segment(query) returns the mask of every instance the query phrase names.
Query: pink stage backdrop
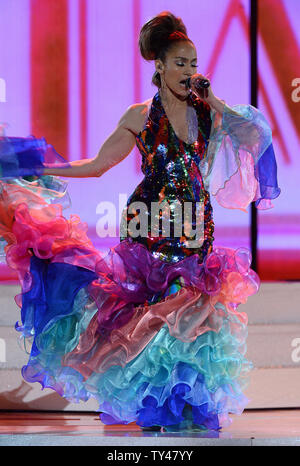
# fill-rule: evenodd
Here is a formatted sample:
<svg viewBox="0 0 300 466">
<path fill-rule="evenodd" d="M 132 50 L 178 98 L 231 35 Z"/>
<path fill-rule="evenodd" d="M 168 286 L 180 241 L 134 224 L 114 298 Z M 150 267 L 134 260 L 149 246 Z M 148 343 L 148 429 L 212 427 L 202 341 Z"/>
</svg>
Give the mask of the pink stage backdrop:
<svg viewBox="0 0 300 466">
<path fill-rule="evenodd" d="M 299 202 L 300 186 L 299 182 L 300 168 L 300 20 L 300 0 L 264 0 L 259 2 L 259 40 L 258 44 L 259 90 L 259 97 L 258 104 L 262 111 L 267 115 L 273 130 L 274 146 L 278 163 L 278 182 L 283 192 L 274 203 L 276 208 L 259 214 L 258 231 L 258 261 L 265 277 L 270 277 L 276 279 L 291 279 L 300 280 L 300 211 Z"/>
<path fill-rule="evenodd" d="M 231 105 L 250 102 L 249 15 L 249 0 L 113 0 L 0 0 L 0 121 L 9 123 L 7 134 L 44 136 L 67 159 L 74 160 L 95 155 L 129 105 L 151 98 L 158 90 L 150 83 L 155 65 L 146 62 L 140 57 L 137 44 L 139 31 L 144 22 L 163 10 L 168 10 L 181 17 L 187 26 L 188 33 L 197 47 L 199 71 L 210 77 L 215 94 Z M 299 81 L 300 2 L 296 0 L 259 0 L 259 106 L 264 112 L 274 131 L 274 143 L 278 164 L 278 181 L 283 193 L 274 203 L 274 209 L 259 214 L 259 274 L 263 280 L 300 279 L 299 188 L 299 127 L 300 101 Z M 68 179 L 72 205 L 64 214 L 76 213 L 87 223 L 90 235 L 97 247 L 104 250 L 118 242 L 119 215 L 128 197 L 142 178 L 140 156 L 135 148 L 128 157 L 99 179 Z M 223 209 L 213 202 L 215 225 L 215 244 L 233 247 L 250 246 L 250 213 Z M 105 201 L 110 209 L 111 215 L 109 224 L 113 226 L 109 237 L 100 238 L 97 229 L 105 212 Z"/>
</svg>

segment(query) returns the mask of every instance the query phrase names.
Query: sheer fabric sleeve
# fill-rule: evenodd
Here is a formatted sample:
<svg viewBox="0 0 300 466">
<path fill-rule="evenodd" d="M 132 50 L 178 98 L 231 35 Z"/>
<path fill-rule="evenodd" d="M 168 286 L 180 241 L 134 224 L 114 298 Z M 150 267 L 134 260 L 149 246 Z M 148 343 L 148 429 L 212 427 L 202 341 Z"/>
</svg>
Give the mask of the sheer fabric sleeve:
<svg viewBox="0 0 300 466">
<path fill-rule="evenodd" d="M 199 165 L 203 178 L 205 189 L 211 193 L 222 207 L 230 209 L 239 209 L 246 212 L 250 203 L 254 201 L 257 208 L 263 210 L 274 207 L 271 201 L 279 196 L 281 190 L 278 186 L 277 177 L 277 166 L 272 141 L 272 131 L 262 112 L 252 105 L 242 104 L 229 107 L 224 101 L 224 109 L 222 115 L 211 108 L 211 115 L 212 123 L 206 155 Z"/>
</svg>

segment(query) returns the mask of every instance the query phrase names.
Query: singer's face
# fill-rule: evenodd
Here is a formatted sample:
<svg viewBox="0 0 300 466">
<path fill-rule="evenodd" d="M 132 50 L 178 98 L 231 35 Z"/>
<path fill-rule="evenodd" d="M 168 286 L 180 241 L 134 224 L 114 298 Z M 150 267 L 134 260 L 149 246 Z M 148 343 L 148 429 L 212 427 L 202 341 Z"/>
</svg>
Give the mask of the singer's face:
<svg viewBox="0 0 300 466">
<path fill-rule="evenodd" d="M 170 90 L 182 97 L 186 96 L 189 92 L 186 88 L 184 81 L 197 72 L 197 53 L 194 44 L 187 41 L 177 42 L 168 52 L 164 64 L 159 60 L 162 70 L 157 70 L 161 72 L 161 76 Z"/>
</svg>

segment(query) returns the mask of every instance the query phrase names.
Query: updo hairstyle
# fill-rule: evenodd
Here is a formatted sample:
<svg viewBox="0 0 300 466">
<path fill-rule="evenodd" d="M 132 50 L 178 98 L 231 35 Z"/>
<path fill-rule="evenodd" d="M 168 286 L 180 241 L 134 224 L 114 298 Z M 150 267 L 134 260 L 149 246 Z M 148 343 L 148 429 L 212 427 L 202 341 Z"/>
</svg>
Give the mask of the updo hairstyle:
<svg viewBox="0 0 300 466">
<path fill-rule="evenodd" d="M 139 37 L 139 44 L 140 52 L 143 58 L 148 61 L 159 59 L 164 63 L 166 58 L 167 53 L 175 43 L 183 40 L 193 43 L 188 37 L 186 28 L 180 17 L 177 17 L 168 11 L 164 11 L 146 22 L 141 29 Z M 160 75 L 156 70 L 152 77 L 152 83 L 160 88 L 161 84 Z"/>
</svg>

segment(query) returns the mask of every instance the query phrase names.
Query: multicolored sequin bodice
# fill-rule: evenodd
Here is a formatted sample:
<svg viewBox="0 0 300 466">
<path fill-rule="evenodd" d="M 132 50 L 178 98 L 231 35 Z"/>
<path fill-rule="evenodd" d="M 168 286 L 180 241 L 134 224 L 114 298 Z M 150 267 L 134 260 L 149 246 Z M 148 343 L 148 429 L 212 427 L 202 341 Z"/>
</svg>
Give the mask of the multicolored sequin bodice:
<svg viewBox="0 0 300 466">
<path fill-rule="evenodd" d="M 147 121 L 143 129 L 136 137 L 136 143 L 142 157 L 142 164 L 141 169 L 145 177 L 128 199 L 126 208 L 123 212 L 122 227 L 121 241 L 129 236 L 145 245 L 154 256 L 168 262 L 177 262 L 187 256 L 197 253 L 202 261 L 207 254 L 212 251 L 214 225 L 209 192 L 205 190 L 199 164 L 206 154 L 211 126 L 210 107 L 191 91 L 188 97 L 188 113 L 196 118 L 196 139 L 191 144 L 179 139 L 171 125 L 163 107 L 159 90 L 153 98 Z M 198 232 L 202 227 L 201 242 Z M 192 131 L 189 124 L 189 136 Z"/>
</svg>

